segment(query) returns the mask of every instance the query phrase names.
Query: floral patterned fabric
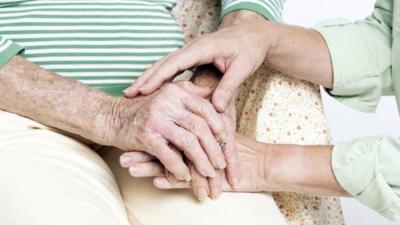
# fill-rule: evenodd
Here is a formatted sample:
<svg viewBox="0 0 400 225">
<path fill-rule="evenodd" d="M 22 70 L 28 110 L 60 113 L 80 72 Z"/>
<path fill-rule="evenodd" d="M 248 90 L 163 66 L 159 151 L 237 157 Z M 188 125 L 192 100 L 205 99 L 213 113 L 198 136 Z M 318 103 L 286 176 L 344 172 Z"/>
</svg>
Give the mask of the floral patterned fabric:
<svg viewBox="0 0 400 225">
<path fill-rule="evenodd" d="M 314 145 L 321 144 L 329 144 L 331 140 L 324 113 L 319 88 L 309 83 L 292 79 L 281 73 L 268 69 L 264 65 L 242 85 L 236 100 L 238 117 L 238 132 L 255 138 L 259 141 L 269 143 L 302 144 Z M 278 206 L 290 225 L 340 225 L 344 224 L 339 198 L 331 197 L 320 197 L 290 193 L 272 193 Z M 172 13 L 185 32 L 187 41 L 216 29 L 218 25 L 218 19 L 221 3 L 217 0 L 179 0 Z"/>
</svg>

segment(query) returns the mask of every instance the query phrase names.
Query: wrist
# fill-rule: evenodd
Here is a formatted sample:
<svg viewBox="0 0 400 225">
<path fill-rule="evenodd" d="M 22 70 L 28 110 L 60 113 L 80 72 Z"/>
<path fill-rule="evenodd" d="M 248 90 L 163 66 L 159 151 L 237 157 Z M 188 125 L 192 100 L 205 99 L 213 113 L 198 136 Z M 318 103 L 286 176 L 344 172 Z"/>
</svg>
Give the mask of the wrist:
<svg viewBox="0 0 400 225">
<path fill-rule="evenodd" d="M 219 28 L 221 29 L 227 27 L 241 24 L 249 22 L 259 21 L 266 22 L 268 21 L 261 15 L 255 12 L 247 10 L 238 10 L 230 13 L 224 17 Z"/>
<path fill-rule="evenodd" d="M 124 97 L 115 97 L 109 96 L 99 100 L 99 108 L 98 112 L 95 117 L 94 122 L 92 129 L 96 130 L 93 139 L 96 143 L 109 146 L 113 146 L 124 150 L 126 147 L 121 142 L 118 137 L 124 124 L 128 120 L 130 116 L 134 115 L 134 112 L 137 108 L 137 102 L 137 98 L 133 99 L 128 99 Z"/>
<path fill-rule="evenodd" d="M 300 158 L 292 155 L 301 154 L 304 152 L 304 146 L 298 145 L 277 145 L 263 144 L 269 146 L 263 148 L 266 149 L 264 164 L 264 191 L 274 192 L 277 191 L 282 191 L 291 192 L 295 190 L 298 184 L 297 181 L 300 180 L 296 177 L 301 176 L 298 172 L 301 171 L 301 168 L 293 168 L 296 164 L 291 160 L 297 160 Z"/>
</svg>

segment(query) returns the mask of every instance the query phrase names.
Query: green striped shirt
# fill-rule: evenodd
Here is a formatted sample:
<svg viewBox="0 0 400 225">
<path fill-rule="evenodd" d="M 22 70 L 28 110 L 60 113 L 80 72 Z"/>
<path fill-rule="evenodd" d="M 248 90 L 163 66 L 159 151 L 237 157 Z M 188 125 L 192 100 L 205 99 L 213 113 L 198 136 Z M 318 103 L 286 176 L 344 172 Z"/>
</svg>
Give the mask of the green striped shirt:
<svg viewBox="0 0 400 225">
<path fill-rule="evenodd" d="M 18 53 L 28 60 L 44 68 L 55 72 L 61 75 L 100 89 L 114 95 L 120 95 L 122 90 L 129 86 L 133 81 L 156 61 L 181 47 L 185 38 L 183 32 L 177 23 L 171 16 L 170 12 L 174 5 L 176 0 L 8 0 L 0 2 L 0 67 L 4 65 L 11 57 Z M 226 0 L 222 2 L 223 6 L 222 16 L 232 11 L 240 9 L 249 9 L 260 13 L 270 20 L 280 21 L 281 1 L 275 0 L 266 1 L 262 0 L 253 1 L 245 0 L 232 1 Z"/>
</svg>

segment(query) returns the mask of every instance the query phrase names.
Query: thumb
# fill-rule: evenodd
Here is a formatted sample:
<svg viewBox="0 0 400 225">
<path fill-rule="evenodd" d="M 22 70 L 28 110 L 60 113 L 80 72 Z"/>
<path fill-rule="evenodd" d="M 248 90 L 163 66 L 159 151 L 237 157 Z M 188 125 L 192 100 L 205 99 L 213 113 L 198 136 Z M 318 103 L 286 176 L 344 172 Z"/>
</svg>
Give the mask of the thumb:
<svg viewBox="0 0 400 225">
<path fill-rule="evenodd" d="M 221 113 L 225 111 L 229 103 L 235 94 L 241 84 L 248 76 L 247 72 L 243 72 L 243 69 L 238 68 L 241 63 L 235 63 L 227 70 L 218 84 L 212 96 L 212 102 L 217 111 Z"/>
</svg>

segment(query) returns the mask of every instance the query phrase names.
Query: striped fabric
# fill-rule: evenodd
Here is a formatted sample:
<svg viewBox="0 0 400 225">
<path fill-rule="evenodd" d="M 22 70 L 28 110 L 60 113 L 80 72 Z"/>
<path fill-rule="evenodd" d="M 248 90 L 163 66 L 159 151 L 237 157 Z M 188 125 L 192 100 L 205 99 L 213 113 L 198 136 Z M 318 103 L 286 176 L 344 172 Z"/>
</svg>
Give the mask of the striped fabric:
<svg viewBox="0 0 400 225">
<path fill-rule="evenodd" d="M 251 10 L 256 12 L 262 15 L 266 18 L 271 21 L 278 22 L 282 22 L 282 15 L 283 5 L 286 0 L 222 0 L 222 17 L 229 13 L 233 11 L 242 9 Z"/>
<path fill-rule="evenodd" d="M 4 0 L 0 2 L 0 68 L 13 56 L 19 53 L 28 60 L 56 73 L 79 81 L 93 87 L 99 88 L 112 95 L 121 95 L 123 89 L 127 87 L 144 71 L 154 62 L 179 48 L 183 45 L 184 35 L 180 27 L 171 16 L 170 12 L 176 0 Z M 279 14 L 267 7 L 278 4 L 272 0 L 268 4 L 265 0 L 251 1 L 224 1 L 223 15 L 237 9 L 248 9 L 252 10 L 256 7 L 260 13 L 270 19 L 269 15 Z"/>
</svg>

